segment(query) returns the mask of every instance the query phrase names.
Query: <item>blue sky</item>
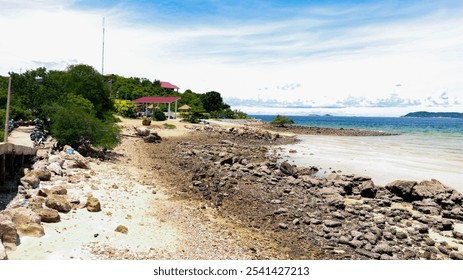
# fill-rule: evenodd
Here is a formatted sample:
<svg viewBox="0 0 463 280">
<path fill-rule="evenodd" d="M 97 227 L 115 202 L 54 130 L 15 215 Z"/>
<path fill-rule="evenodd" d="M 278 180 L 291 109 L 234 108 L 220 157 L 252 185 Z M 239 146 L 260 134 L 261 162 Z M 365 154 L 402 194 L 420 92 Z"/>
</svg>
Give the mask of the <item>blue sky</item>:
<svg viewBox="0 0 463 280">
<path fill-rule="evenodd" d="M 105 17 L 106 26 L 105 73 L 144 77 L 169 81 L 179 86 L 182 90 L 191 89 L 196 92 L 219 91 L 232 106 L 251 113 L 289 113 L 293 114 L 324 113 L 347 115 L 400 115 L 413 110 L 446 111 L 463 111 L 463 35 L 463 1 L 225 1 L 114 1 L 42 0 L 33 2 L 21 0 L 0 0 L 0 26 L 4 26 L 3 35 L 10 38 L 9 43 L 0 45 L 0 75 L 44 66 L 50 69 L 65 69 L 68 64 L 85 63 L 101 70 L 102 17 Z"/>
</svg>

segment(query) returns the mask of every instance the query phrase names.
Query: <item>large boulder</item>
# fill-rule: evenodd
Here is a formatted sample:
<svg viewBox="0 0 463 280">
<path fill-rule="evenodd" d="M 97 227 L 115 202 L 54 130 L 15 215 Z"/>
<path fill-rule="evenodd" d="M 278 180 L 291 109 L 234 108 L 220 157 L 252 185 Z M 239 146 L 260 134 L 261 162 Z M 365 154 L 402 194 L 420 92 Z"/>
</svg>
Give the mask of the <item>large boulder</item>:
<svg viewBox="0 0 463 280">
<path fill-rule="evenodd" d="M 30 175 L 34 175 L 41 181 L 49 181 L 51 178 L 51 172 L 47 170 L 34 170 L 30 172 Z"/>
<path fill-rule="evenodd" d="M 0 214 L 0 243 L 2 243 L 5 248 L 9 250 L 15 250 L 18 242 L 18 236 L 15 224 L 12 222 L 10 218 Z"/>
<path fill-rule="evenodd" d="M 297 167 L 294 166 L 290 164 L 286 161 L 280 164 L 280 170 L 282 173 L 286 175 L 291 176 L 297 177 L 298 172 Z"/>
<path fill-rule="evenodd" d="M 47 198 L 45 202 L 45 205 L 50 208 L 56 210 L 60 212 L 65 213 L 69 212 L 72 208 L 72 204 L 68 201 L 66 196 L 60 195 L 56 195 L 50 194 Z"/>
<path fill-rule="evenodd" d="M 402 198 L 407 201 L 411 201 L 412 199 L 411 194 L 413 187 L 417 185 L 417 181 L 397 180 L 387 184 L 385 187 L 388 190 L 392 193 Z"/>
<path fill-rule="evenodd" d="M 59 162 L 51 162 L 46 168 L 55 174 L 59 176 L 62 176 L 64 172 L 62 168 L 62 167 Z"/>
<path fill-rule="evenodd" d="M 12 220 L 15 225 L 17 231 L 20 236 L 24 236 L 39 237 L 43 236 L 45 233 L 43 228 L 40 224 L 41 220 L 40 216 L 31 210 L 24 207 L 20 207 L 13 210 L 13 215 Z"/>
<path fill-rule="evenodd" d="M 375 198 L 376 196 L 377 190 L 373 182 L 374 181 L 368 180 L 367 181 L 363 181 L 361 185 L 359 186 L 360 194 L 362 197 L 371 198 Z"/>
<path fill-rule="evenodd" d="M 450 188 L 444 185 L 440 182 L 434 179 L 430 180 L 432 181 L 428 181 L 426 180 L 421 182 L 413 187 L 411 191 L 411 196 L 412 196 L 414 200 L 420 200 L 428 198 L 435 199 L 437 196 L 448 193 L 450 194 L 452 191 Z"/>
<path fill-rule="evenodd" d="M 34 212 L 40 216 L 42 222 L 51 223 L 55 223 L 60 221 L 60 216 L 58 211 L 54 209 L 48 208 L 38 208 L 34 209 Z"/>
<path fill-rule="evenodd" d="M 26 224 L 19 226 L 17 226 L 17 230 L 19 235 L 22 236 L 37 237 L 41 237 L 45 235 L 45 232 L 43 227 L 42 226 L 42 225 L 34 223 L 28 223 L 30 224 Z"/>
<path fill-rule="evenodd" d="M 30 172 L 20 179 L 21 184 L 26 188 L 24 189 L 29 189 L 37 187 L 40 183 L 40 180 L 35 172 Z"/>
<path fill-rule="evenodd" d="M 162 139 L 157 133 L 157 132 L 152 131 L 148 136 L 146 136 L 143 138 L 144 142 L 149 143 L 159 143 L 163 140 Z"/>
<path fill-rule="evenodd" d="M 15 224 L 17 226 L 24 224 L 33 223 L 40 224 L 41 220 L 40 216 L 36 214 L 36 213 L 29 209 L 24 207 L 20 207 L 12 210 L 12 220 Z"/>
</svg>

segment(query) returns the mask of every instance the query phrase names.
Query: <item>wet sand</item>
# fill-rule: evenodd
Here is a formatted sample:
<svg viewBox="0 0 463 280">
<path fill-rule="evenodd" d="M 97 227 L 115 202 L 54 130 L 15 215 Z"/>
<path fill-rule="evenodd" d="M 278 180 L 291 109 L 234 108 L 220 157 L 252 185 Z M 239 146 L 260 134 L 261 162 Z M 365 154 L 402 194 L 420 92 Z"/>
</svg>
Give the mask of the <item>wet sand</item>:
<svg viewBox="0 0 463 280">
<path fill-rule="evenodd" d="M 371 177 L 375 183 L 383 185 L 398 179 L 422 181 L 434 178 L 463 193 L 463 174 L 460 169 L 463 164 L 463 148 L 459 147 L 457 142 L 462 140 L 454 138 L 425 138 L 421 136 L 408 135 L 366 137 L 355 137 L 341 136 L 337 137 L 327 136 L 302 135 L 297 137 L 302 141 L 298 143 L 282 147 L 283 151 L 282 157 L 299 166 L 316 166 L 321 168 L 321 175 L 340 170 L 345 174 L 354 173 Z"/>
</svg>

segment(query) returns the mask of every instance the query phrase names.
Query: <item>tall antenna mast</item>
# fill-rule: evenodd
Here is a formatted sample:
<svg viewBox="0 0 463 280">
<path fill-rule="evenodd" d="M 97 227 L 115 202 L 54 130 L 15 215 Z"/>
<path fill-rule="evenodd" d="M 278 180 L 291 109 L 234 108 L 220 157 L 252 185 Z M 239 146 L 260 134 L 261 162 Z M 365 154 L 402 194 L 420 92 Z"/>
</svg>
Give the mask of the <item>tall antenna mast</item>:
<svg viewBox="0 0 463 280">
<path fill-rule="evenodd" d="M 102 35 L 103 35 L 102 46 L 102 67 L 101 74 L 104 75 L 104 57 L 105 53 L 104 49 L 105 45 L 104 41 L 105 39 L 105 17 L 103 17 L 103 25 L 102 32 L 103 30 Z"/>
</svg>

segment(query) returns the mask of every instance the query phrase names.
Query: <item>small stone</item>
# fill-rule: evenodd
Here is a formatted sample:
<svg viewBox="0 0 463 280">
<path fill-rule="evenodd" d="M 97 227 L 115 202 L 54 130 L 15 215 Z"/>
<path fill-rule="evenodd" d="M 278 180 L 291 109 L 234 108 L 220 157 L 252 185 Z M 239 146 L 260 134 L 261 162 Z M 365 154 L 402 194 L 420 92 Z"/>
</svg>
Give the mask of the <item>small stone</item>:
<svg viewBox="0 0 463 280">
<path fill-rule="evenodd" d="M 338 227 L 342 225 L 343 224 L 339 221 L 333 220 L 326 220 L 324 221 L 323 222 L 323 223 L 325 226 L 333 228 L 334 227 Z"/>
<path fill-rule="evenodd" d="M 288 229 L 288 225 L 284 223 L 281 223 L 277 226 L 281 229 Z"/>
<path fill-rule="evenodd" d="M 115 231 L 120 233 L 127 234 L 128 232 L 128 228 L 126 226 L 120 225 L 115 229 Z"/>
<path fill-rule="evenodd" d="M 101 205 L 98 199 L 92 196 L 89 196 L 87 200 L 86 207 L 89 212 L 97 212 L 101 211 Z"/>
<path fill-rule="evenodd" d="M 434 246 L 435 244 L 435 242 L 432 238 L 428 237 L 426 238 L 425 239 L 425 244 L 428 246 Z"/>
<path fill-rule="evenodd" d="M 274 211 L 275 216 L 276 215 L 282 214 L 287 212 L 287 209 L 285 208 L 280 208 Z"/>
<path fill-rule="evenodd" d="M 66 195 L 67 193 L 67 189 L 65 187 L 61 186 L 55 186 L 50 189 L 50 193 L 52 194 L 61 195 Z"/>
</svg>

